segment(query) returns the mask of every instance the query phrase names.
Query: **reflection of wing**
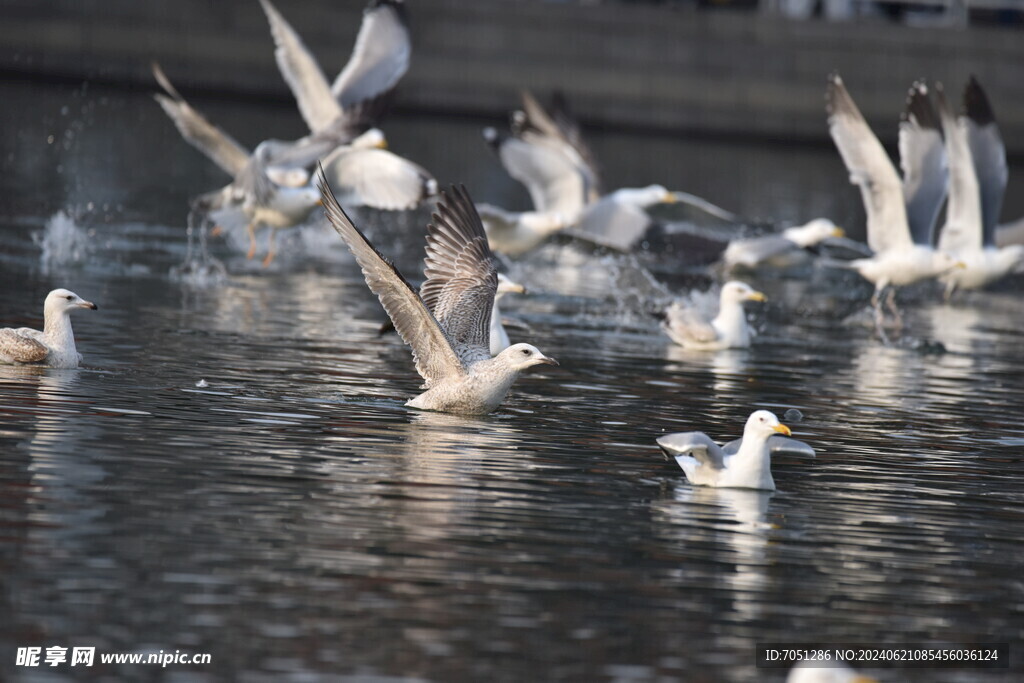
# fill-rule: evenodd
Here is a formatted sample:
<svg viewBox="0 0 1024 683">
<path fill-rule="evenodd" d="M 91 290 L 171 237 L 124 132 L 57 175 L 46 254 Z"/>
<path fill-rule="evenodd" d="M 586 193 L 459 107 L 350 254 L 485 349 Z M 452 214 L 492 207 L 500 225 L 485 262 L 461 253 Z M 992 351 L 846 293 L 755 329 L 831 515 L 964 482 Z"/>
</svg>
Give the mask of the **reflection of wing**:
<svg viewBox="0 0 1024 683">
<path fill-rule="evenodd" d="M 343 108 L 368 99 L 374 98 L 394 88 L 408 68 L 411 54 L 411 44 L 407 22 L 404 0 L 371 0 L 366 8 L 350 59 L 332 85 L 331 92 Z"/>
<path fill-rule="evenodd" d="M 170 82 L 158 64 L 154 63 L 152 67 L 155 78 L 170 97 L 160 94 L 153 95 L 157 101 L 174 123 L 182 137 L 233 177 L 239 173 L 249 161 L 249 152 L 222 130 L 212 124 L 188 104 Z"/>
<path fill-rule="evenodd" d="M 926 85 L 920 81 L 914 83 L 909 93 L 905 110 L 901 118 L 899 137 L 899 145 L 903 177 L 903 188 L 907 217 L 913 241 L 918 244 L 932 246 L 935 222 L 946 195 L 948 171 L 939 120 L 928 97 Z"/>
<path fill-rule="evenodd" d="M 436 183 L 430 173 L 416 164 L 383 149 L 342 147 L 326 158 L 323 163 L 332 186 L 336 187 L 346 203 L 361 205 L 387 210 L 404 210 L 416 207 L 422 199 L 434 192 Z"/>
<path fill-rule="evenodd" d="M 23 363 L 32 363 L 45 361 L 49 350 L 42 342 L 27 335 L 26 332 L 36 332 L 27 328 L 16 329 L 3 327 L 0 331 L 0 358 L 6 362 Z"/>
<path fill-rule="evenodd" d="M 982 241 L 981 208 L 978 182 L 967 139 L 967 134 L 964 120 L 957 121 L 941 89 L 937 93 L 942 124 L 945 133 L 950 172 L 949 193 L 946 222 L 940 234 L 939 247 L 952 253 L 980 248 Z"/>
<path fill-rule="evenodd" d="M 394 266 L 383 257 L 354 225 L 342 209 L 331 191 L 321 167 L 318 182 L 327 218 L 349 247 L 361 268 L 369 288 L 377 295 L 402 339 L 411 347 L 416 367 L 428 387 L 446 377 L 464 373 L 465 369 L 442 329 L 418 295 Z"/>
<path fill-rule="evenodd" d="M 716 470 L 723 470 L 725 453 L 712 439 L 702 432 L 686 432 L 669 434 L 658 438 L 657 443 L 670 455 L 674 457 L 685 455 L 690 455 L 702 464 Z"/>
<path fill-rule="evenodd" d="M 714 327 L 692 306 L 677 300 L 667 310 L 663 325 L 667 334 L 678 343 L 685 346 L 687 342 L 693 342 L 705 344 L 713 342 L 718 339 L 718 334 Z"/>
<path fill-rule="evenodd" d="M 963 94 L 963 102 L 968 141 L 979 186 L 983 226 L 983 245 L 989 246 L 995 245 L 995 231 L 999 218 L 1008 178 L 1008 170 L 1004 145 L 989 100 L 977 80 L 972 76 Z"/>
<path fill-rule="evenodd" d="M 815 458 L 816 454 L 813 448 L 804 442 L 791 438 L 780 435 L 771 435 L 768 440 L 768 447 L 770 455 L 794 455 Z M 732 441 L 724 445 L 722 449 L 726 455 L 732 455 L 738 452 L 743 438 Z"/>
<path fill-rule="evenodd" d="M 489 357 L 489 333 L 491 316 L 498 280 L 495 264 L 479 215 L 464 187 L 452 187 L 450 192 L 443 193 L 428 228 L 425 267 L 426 280 L 420 288 L 421 298 L 445 332 L 463 362 Z"/>
<path fill-rule="evenodd" d="M 826 96 L 829 130 L 848 170 L 851 183 L 859 186 L 867 215 L 868 244 L 877 253 L 893 248 L 909 248 L 913 245 L 907 221 L 902 185 L 894 167 L 881 144 L 871 130 L 837 74 L 833 74 L 829 80 Z"/>
<path fill-rule="evenodd" d="M 321 130 L 341 115 L 342 109 L 331 93 L 331 89 L 316 60 L 291 26 L 268 0 L 260 0 L 268 19 L 276 46 L 275 56 L 280 72 L 290 87 L 302 116 L 312 132 Z"/>
</svg>

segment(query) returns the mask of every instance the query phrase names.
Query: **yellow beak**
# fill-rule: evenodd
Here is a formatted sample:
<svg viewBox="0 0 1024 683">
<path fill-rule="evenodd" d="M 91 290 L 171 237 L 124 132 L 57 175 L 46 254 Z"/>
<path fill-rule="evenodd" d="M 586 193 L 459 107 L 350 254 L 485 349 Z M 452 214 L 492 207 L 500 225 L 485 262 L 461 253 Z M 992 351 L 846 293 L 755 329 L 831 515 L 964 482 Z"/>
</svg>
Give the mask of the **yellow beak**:
<svg viewBox="0 0 1024 683">
<path fill-rule="evenodd" d="M 780 423 L 772 428 L 777 432 L 787 436 L 791 436 L 791 431 L 789 427 L 785 425 Z"/>
<path fill-rule="evenodd" d="M 754 291 L 747 295 L 746 299 L 759 302 L 766 302 L 767 298 L 764 294 L 758 291 Z"/>
<path fill-rule="evenodd" d="M 832 237 L 840 238 L 845 237 L 845 232 L 841 227 L 836 226 L 832 232 Z"/>
<path fill-rule="evenodd" d="M 387 140 L 382 138 L 382 139 L 378 141 L 375 147 L 379 149 L 388 149 L 388 145 Z"/>
<path fill-rule="evenodd" d="M 662 203 L 666 203 L 671 204 L 676 203 L 678 200 L 676 196 L 673 192 L 667 192 L 662 199 Z"/>
<path fill-rule="evenodd" d="M 962 261 L 958 261 L 955 266 L 957 268 L 964 269 L 968 268 L 966 263 Z"/>
</svg>

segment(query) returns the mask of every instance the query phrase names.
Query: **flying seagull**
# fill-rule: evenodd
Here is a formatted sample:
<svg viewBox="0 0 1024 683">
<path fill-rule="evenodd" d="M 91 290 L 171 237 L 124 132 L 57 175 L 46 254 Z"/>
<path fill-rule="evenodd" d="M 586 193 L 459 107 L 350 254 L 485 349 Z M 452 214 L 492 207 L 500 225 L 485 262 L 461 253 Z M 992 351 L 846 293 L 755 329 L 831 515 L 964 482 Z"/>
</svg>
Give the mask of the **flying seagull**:
<svg viewBox="0 0 1024 683">
<path fill-rule="evenodd" d="M 866 211 L 868 244 L 875 253 L 873 257 L 851 261 L 848 265 L 876 286 L 872 299 L 878 331 L 882 330 L 882 294 L 890 287 L 896 287 L 939 276 L 963 265 L 950 255 L 932 248 L 934 225 L 946 193 L 947 170 L 939 121 L 928 98 L 926 86 L 921 82 L 913 83 L 900 126 L 899 145 L 904 174 L 902 181 L 884 149 L 857 107 L 838 74 L 831 74 L 826 93 L 829 131 L 850 175 L 850 182 L 859 186 Z M 898 323 L 902 322 L 894 301 L 895 290 L 890 289 L 887 304 Z"/>
<path fill-rule="evenodd" d="M 950 170 L 949 197 L 946 223 L 940 232 L 938 247 L 964 261 L 965 268 L 953 270 L 941 278 L 946 284 L 946 299 L 950 297 L 957 287 L 968 289 L 980 288 L 1014 271 L 1024 260 L 1024 245 L 1012 245 L 999 249 L 995 243 L 995 235 L 1008 178 L 1005 148 L 988 98 L 976 79 L 972 76 L 963 93 L 964 114 L 955 119 L 940 87 L 938 91 L 939 110 L 945 138 Z"/>
<path fill-rule="evenodd" d="M 42 331 L 26 328 L 0 328 L 0 362 L 20 364 L 41 364 L 56 368 L 77 368 L 82 358 L 77 351 L 69 315 L 71 311 L 81 308 L 97 310 L 96 304 L 83 300 L 75 293 L 63 288 L 50 291 L 44 302 L 44 326 Z"/>
<path fill-rule="evenodd" d="M 770 443 L 770 439 L 776 434 L 791 435 L 791 430 L 770 411 L 758 410 L 751 414 L 747 420 L 741 440 L 720 447 L 703 432 L 690 432 L 669 434 L 658 438 L 657 442 L 667 455 L 672 456 L 683 470 L 688 480 L 693 484 L 716 487 L 757 489 L 774 491 L 776 487 L 770 471 L 770 457 L 772 452 L 791 450 L 813 456 L 813 449 L 801 442 L 788 439 L 780 443 Z M 786 441 L 793 441 L 794 447 L 787 446 Z"/>
<path fill-rule="evenodd" d="M 489 346 L 489 328 L 498 279 L 495 263 L 479 217 L 466 189 L 460 186 L 443 193 L 428 227 L 424 282 L 418 294 L 395 267 L 381 255 L 344 212 L 330 188 L 321 167 L 318 182 L 327 218 L 355 256 L 371 291 L 377 295 L 402 339 L 411 347 L 416 368 L 423 379 L 426 391 L 405 404 L 414 408 L 464 414 L 484 414 L 497 409 L 521 370 L 540 364 L 558 365 L 530 344 L 513 344 L 492 359 Z"/>
</svg>

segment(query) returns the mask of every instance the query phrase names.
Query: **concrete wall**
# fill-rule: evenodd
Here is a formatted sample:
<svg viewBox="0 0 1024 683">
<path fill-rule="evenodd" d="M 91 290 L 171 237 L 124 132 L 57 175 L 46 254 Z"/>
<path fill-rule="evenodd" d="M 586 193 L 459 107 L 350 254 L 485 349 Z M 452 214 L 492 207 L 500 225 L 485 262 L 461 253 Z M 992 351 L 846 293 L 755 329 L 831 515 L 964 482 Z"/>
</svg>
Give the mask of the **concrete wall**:
<svg viewBox="0 0 1024 683">
<path fill-rule="evenodd" d="M 400 88 L 399 107 L 416 110 L 493 115 L 514 106 L 518 89 L 526 87 L 542 92 L 561 87 L 585 123 L 657 129 L 664 131 L 818 141 L 827 139 L 822 99 L 826 74 L 836 68 L 880 137 L 893 141 L 906 87 L 919 76 L 942 80 L 955 97 L 969 73 L 975 73 L 989 92 L 1010 151 L 1024 154 L 1024 32 L 1008 29 L 914 29 L 882 23 L 797 22 L 745 12 L 705 11 L 621 4 L 587 5 L 520 0 L 409 0 L 414 38 L 413 66 Z M 287 97 L 287 91 L 277 72 L 265 19 L 258 3 L 197 0 L 142 2 L 135 0 L 0 0 L 0 71 L 36 78 L 94 79 L 150 88 L 149 61 L 159 60 L 178 85 L 252 96 Z M 364 0 L 279 0 L 278 6 L 310 45 L 331 77 L 344 64 L 359 23 Z"/>
</svg>

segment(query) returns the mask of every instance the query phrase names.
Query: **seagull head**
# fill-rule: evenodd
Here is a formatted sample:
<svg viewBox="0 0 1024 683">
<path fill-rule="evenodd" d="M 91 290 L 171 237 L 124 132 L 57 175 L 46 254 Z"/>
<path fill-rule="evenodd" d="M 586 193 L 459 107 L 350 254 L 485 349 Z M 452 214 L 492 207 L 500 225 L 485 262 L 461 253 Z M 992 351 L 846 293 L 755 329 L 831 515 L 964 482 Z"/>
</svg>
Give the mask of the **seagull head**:
<svg viewBox="0 0 1024 683">
<path fill-rule="evenodd" d="M 351 146 L 355 148 L 366 149 L 387 149 L 387 141 L 383 132 L 378 128 L 371 128 L 351 141 Z"/>
<path fill-rule="evenodd" d="M 726 283 L 722 288 L 720 296 L 721 305 L 732 304 L 740 304 L 746 301 L 766 302 L 767 298 L 764 294 L 754 289 L 745 283 L 733 280 Z"/>
<path fill-rule="evenodd" d="M 535 347 L 529 344 L 523 343 L 519 343 L 508 347 L 495 357 L 501 359 L 508 365 L 518 371 L 538 364 L 560 365 L 555 359 L 546 356 Z"/>
<path fill-rule="evenodd" d="M 498 296 L 509 293 L 517 293 L 522 294 L 526 292 L 526 288 L 522 285 L 512 280 L 503 274 L 499 272 L 496 294 Z"/>
<path fill-rule="evenodd" d="M 791 436 L 791 431 L 786 425 L 782 424 L 772 412 L 765 410 L 759 410 L 751 414 L 746 423 L 744 431 L 744 439 L 753 438 L 766 439 L 776 433 L 780 433 L 786 436 Z"/>
<path fill-rule="evenodd" d="M 61 288 L 53 290 L 47 295 L 44 305 L 44 315 L 52 313 L 66 313 L 78 308 L 97 310 L 96 304 L 84 300 L 76 294 L 66 289 Z"/>
<path fill-rule="evenodd" d="M 837 238 L 845 236 L 843 229 L 837 226 L 830 220 L 826 218 L 817 218 L 801 226 L 785 229 L 782 234 L 785 238 L 804 248 L 815 245 L 829 238 Z"/>
<path fill-rule="evenodd" d="M 932 263 L 934 268 L 938 274 L 946 273 L 956 269 L 963 269 L 967 267 L 965 262 L 946 252 L 940 251 L 934 251 L 932 258 Z"/>
</svg>

